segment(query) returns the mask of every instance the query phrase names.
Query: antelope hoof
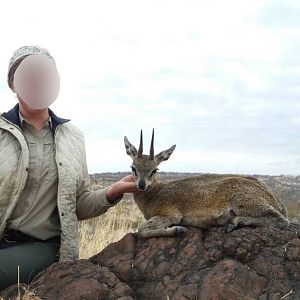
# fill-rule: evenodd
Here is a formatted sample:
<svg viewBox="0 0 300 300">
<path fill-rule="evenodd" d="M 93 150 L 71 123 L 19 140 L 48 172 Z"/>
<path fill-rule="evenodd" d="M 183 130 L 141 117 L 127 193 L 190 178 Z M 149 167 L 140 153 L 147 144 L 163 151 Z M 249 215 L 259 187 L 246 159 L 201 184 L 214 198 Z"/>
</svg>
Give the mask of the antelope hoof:
<svg viewBox="0 0 300 300">
<path fill-rule="evenodd" d="M 188 228 L 183 226 L 176 226 L 176 232 L 178 235 L 182 235 L 187 233 L 188 232 Z"/>
<path fill-rule="evenodd" d="M 231 232 L 236 228 L 236 225 L 235 225 L 231 223 L 226 223 L 228 224 L 223 225 L 223 227 L 226 233 Z"/>
</svg>

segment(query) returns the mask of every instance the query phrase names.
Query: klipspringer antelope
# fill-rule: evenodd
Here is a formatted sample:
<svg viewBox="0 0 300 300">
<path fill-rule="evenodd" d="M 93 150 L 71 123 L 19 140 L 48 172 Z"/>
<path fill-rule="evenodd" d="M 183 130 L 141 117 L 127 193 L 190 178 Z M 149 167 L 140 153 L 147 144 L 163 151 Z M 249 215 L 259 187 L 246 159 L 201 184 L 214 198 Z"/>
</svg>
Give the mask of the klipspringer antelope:
<svg viewBox="0 0 300 300">
<path fill-rule="evenodd" d="M 275 194 L 261 182 L 252 176 L 248 176 L 228 174 L 206 174 L 168 182 L 164 183 L 157 180 L 157 166 L 163 161 L 167 161 L 177 145 L 154 155 L 154 130 L 153 128 L 150 150 L 150 155 L 143 155 L 143 136 L 141 130 L 139 150 L 134 147 L 125 136 L 124 141 L 127 154 L 133 159 L 131 167 L 136 185 L 140 191 L 134 194 L 134 200 L 147 221 L 138 228 L 138 235 L 143 237 L 162 236 L 171 236 L 186 232 L 186 225 L 207 228 L 211 226 L 224 226 L 228 232 L 239 226 L 265 226 L 276 224 L 282 228 L 288 225 L 287 215 L 285 207 Z"/>
</svg>

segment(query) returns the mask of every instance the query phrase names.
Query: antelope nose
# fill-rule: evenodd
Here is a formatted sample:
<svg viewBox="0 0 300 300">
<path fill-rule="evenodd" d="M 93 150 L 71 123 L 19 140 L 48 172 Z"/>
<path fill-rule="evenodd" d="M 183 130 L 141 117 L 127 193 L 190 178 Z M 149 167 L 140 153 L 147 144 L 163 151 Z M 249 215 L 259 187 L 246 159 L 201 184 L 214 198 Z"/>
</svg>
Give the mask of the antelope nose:
<svg viewBox="0 0 300 300">
<path fill-rule="evenodd" d="M 138 188 L 142 190 L 144 190 L 146 186 L 146 184 L 144 180 L 140 180 L 138 183 Z"/>
</svg>

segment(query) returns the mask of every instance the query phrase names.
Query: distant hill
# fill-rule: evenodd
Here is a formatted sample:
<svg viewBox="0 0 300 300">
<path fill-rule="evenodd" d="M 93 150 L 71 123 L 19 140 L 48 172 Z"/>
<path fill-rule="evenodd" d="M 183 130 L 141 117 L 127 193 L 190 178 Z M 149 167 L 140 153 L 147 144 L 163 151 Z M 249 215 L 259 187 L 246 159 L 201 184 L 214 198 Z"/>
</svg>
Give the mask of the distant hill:
<svg viewBox="0 0 300 300">
<path fill-rule="evenodd" d="M 278 176 L 260 175 L 255 175 L 251 175 L 260 180 L 270 187 L 285 203 L 289 202 L 293 202 L 300 201 L 300 176 L 292 176 L 282 175 Z M 90 175 L 91 181 L 100 182 L 98 181 L 114 182 L 120 179 L 125 176 L 130 174 L 130 172 L 107 172 L 105 173 L 97 173 Z M 206 173 L 191 173 L 169 172 L 160 172 L 157 177 L 162 181 L 166 181 L 175 180 L 192 176 L 202 175 Z"/>
</svg>

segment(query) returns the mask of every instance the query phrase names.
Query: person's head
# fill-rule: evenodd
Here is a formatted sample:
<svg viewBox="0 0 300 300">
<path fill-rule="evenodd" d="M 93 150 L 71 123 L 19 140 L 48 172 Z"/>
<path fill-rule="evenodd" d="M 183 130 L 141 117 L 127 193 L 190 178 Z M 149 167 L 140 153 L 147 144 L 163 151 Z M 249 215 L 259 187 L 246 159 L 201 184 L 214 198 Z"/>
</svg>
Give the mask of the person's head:
<svg viewBox="0 0 300 300">
<path fill-rule="evenodd" d="M 20 103 L 30 109 L 37 110 L 45 109 L 54 102 L 59 92 L 60 83 L 55 61 L 49 52 L 49 51 L 44 48 L 37 46 L 23 46 L 15 51 L 9 62 L 8 71 L 8 84 L 12 91 L 15 92 Z"/>
</svg>

